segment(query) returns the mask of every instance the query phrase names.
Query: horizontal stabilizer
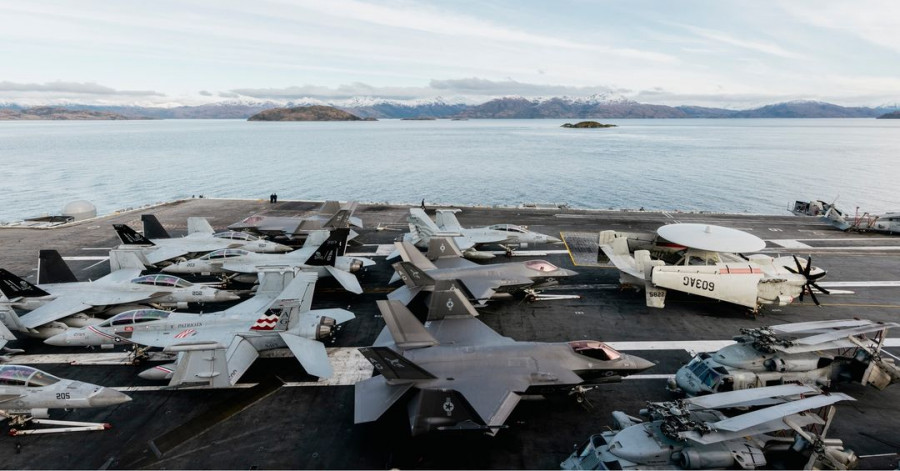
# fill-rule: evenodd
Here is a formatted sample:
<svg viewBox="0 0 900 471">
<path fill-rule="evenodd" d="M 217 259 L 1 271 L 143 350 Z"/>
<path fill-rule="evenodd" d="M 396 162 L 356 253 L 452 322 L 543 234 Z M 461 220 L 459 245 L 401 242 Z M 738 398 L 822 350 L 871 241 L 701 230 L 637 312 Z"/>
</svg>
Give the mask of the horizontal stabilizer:
<svg viewBox="0 0 900 471">
<path fill-rule="evenodd" d="M 93 306 L 84 302 L 80 299 L 74 296 L 62 296 L 36 308 L 19 318 L 23 326 L 29 329 L 33 329 L 43 325 L 89 309 Z"/>
<path fill-rule="evenodd" d="M 455 215 L 456 212 L 462 211 L 458 209 L 444 209 L 435 211 L 435 223 L 441 230 L 447 232 L 462 233 L 462 228 Z"/>
<path fill-rule="evenodd" d="M 49 296 L 49 293 L 43 290 L 12 273 L 4 269 L 0 268 L 0 292 L 10 300 L 13 300 L 20 297 L 36 297 Z"/>
<path fill-rule="evenodd" d="M 143 224 L 143 229 L 144 237 L 151 239 L 167 239 L 171 237 L 162 225 L 158 220 L 155 215 L 149 214 L 141 214 L 141 220 Z"/>
<path fill-rule="evenodd" d="M 409 383 L 392 385 L 387 383 L 384 376 L 376 376 L 355 384 L 354 424 L 372 422 L 378 419 L 412 387 L 414 383 Z"/>
<path fill-rule="evenodd" d="M 381 373 L 388 382 L 421 381 L 437 378 L 387 347 L 360 347 L 359 351 L 374 367 L 377 371 Z"/>
<path fill-rule="evenodd" d="M 379 310 L 397 346 L 401 349 L 413 349 L 433 346 L 439 343 L 425 328 L 407 308 L 400 301 L 380 300 L 377 303 Z"/>
<path fill-rule="evenodd" d="M 39 253 L 37 284 L 41 284 L 77 282 L 77 279 L 71 270 L 56 250 L 41 250 Z"/>
<path fill-rule="evenodd" d="M 324 345 L 320 342 L 302 337 L 286 332 L 279 332 L 279 334 L 285 342 L 287 346 L 303 367 L 310 375 L 316 376 L 322 378 L 330 378 L 333 374 L 333 370 L 328 358 Z"/>
<path fill-rule="evenodd" d="M 387 295 L 388 300 L 393 300 L 398 301 L 405 305 L 407 305 L 422 291 L 422 287 L 417 287 L 411 288 L 405 285 L 404 285 L 391 292 Z"/>
<path fill-rule="evenodd" d="M 347 272 L 331 266 L 326 265 L 325 268 L 341 285 L 346 291 L 356 294 L 362 294 L 363 290 L 355 274 Z"/>
<path fill-rule="evenodd" d="M 423 270 L 430 270 L 436 268 L 436 267 L 429 258 L 424 255 L 412 244 L 403 240 L 402 242 L 395 242 L 396 249 L 403 261 L 411 263 Z"/>
</svg>

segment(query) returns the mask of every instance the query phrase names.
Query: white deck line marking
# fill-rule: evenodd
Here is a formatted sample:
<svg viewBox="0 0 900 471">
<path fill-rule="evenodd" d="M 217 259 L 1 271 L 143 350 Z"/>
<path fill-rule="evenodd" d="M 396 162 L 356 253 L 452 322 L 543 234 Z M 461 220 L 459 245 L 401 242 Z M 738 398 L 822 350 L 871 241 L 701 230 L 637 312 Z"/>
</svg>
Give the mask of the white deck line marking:
<svg viewBox="0 0 900 471">
<path fill-rule="evenodd" d="M 821 282 L 815 283 L 818 285 L 827 288 L 836 287 L 900 287 L 900 281 L 847 281 L 843 282 Z"/>
<path fill-rule="evenodd" d="M 64 364 L 87 365 L 129 365 L 128 358 L 129 352 L 111 352 L 107 353 L 94 353 L 17 355 L 13 357 L 15 364 Z M 621 351 L 655 351 L 682 350 L 690 352 L 716 351 L 721 348 L 736 343 L 731 340 L 696 340 L 692 341 L 610 341 L 605 343 L 615 349 Z M 352 376 L 363 374 L 363 370 L 370 372 L 372 368 L 366 360 L 365 367 L 359 367 L 365 360 L 355 347 L 334 347 L 325 349 L 336 364 L 335 379 L 341 374 Z M 280 349 L 265 353 L 260 357 L 290 357 L 289 351 L 285 349 Z M 900 347 L 900 337 L 886 339 L 885 347 Z M 345 371 L 338 372 L 338 368 L 349 368 Z M 356 373 L 352 373 L 352 368 L 357 368 Z"/>
<path fill-rule="evenodd" d="M 811 246 L 793 239 L 770 239 L 769 241 L 782 247 L 792 249 L 802 249 L 811 248 Z"/>
<path fill-rule="evenodd" d="M 846 251 L 850 252 L 857 251 L 896 251 L 900 250 L 900 245 L 896 246 L 858 246 L 836 247 L 817 247 L 809 246 L 808 248 L 804 248 L 801 250 L 818 251 Z M 774 248 L 772 249 L 763 249 L 757 253 L 780 253 L 784 251 L 784 249 Z"/>
<path fill-rule="evenodd" d="M 110 259 L 108 256 L 67 256 L 63 258 L 62 256 L 63 260 L 72 261 L 102 261 Z"/>
<path fill-rule="evenodd" d="M 631 375 L 623 377 L 623 380 L 649 380 L 668 379 L 676 377 L 674 374 L 638 374 L 636 375 Z"/>
</svg>

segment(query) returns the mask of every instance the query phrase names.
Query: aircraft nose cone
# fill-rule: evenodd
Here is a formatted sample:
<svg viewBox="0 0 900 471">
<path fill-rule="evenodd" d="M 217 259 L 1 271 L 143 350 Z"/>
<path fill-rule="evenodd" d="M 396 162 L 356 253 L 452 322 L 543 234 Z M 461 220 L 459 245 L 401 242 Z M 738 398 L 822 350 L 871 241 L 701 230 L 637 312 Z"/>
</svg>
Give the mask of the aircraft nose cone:
<svg viewBox="0 0 900 471">
<path fill-rule="evenodd" d="M 179 273 L 180 271 L 179 267 L 177 265 L 179 264 L 172 264 L 162 268 L 160 271 L 164 273 Z"/>
<path fill-rule="evenodd" d="M 558 244 L 562 243 L 562 240 L 558 238 L 550 236 L 546 236 L 546 242 L 552 244 Z"/>
<path fill-rule="evenodd" d="M 629 356 L 631 361 L 634 366 L 633 368 L 634 372 L 639 372 L 644 371 L 655 366 L 654 362 L 635 356 Z"/>
<path fill-rule="evenodd" d="M 294 249 L 286 245 L 273 242 L 274 246 L 274 251 L 277 252 L 285 253 L 290 252 Z"/>
<path fill-rule="evenodd" d="M 223 290 L 219 290 L 216 292 L 215 299 L 218 301 L 232 301 L 240 299 L 241 297 L 229 291 Z"/>
<path fill-rule="evenodd" d="M 93 407 L 99 407 L 110 406 L 124 403 L 132 400 L 128 395 L 110 388 L 101 388 L 100 390 L 89 397 L 89 404 Z"/>
<path fill-rule="evenodd" d="M 560 269 L 561 273 L 560 277 L 561 276 L 567 276 L 565 277 L 572 276 L 578 275 L 578 272 L 572 270 L 564 269 Z"/>
<path fill-rule="evenodd" d="M 44 343 L 49 345 L 56 346 L 65 346 L 69 343 L 67 341 L 68 333 L 61 333 L 52 336 L 44 340 Z"/>
</svg>

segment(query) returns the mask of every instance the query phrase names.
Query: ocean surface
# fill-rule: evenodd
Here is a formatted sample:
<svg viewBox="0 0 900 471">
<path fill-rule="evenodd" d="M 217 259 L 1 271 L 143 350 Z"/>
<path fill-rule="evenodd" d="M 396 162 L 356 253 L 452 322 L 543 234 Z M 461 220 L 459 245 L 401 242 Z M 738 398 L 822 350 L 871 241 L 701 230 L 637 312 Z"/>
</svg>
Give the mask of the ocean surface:
<svg viewBox="0 0 900 471">
<path fill-rule="evenodd" d="M 444 203 L 488 205 L 516 205 L 524 203 L 564 203 L 577 208 L 619 208 L 787 214 L 786 207 L 796 199 L 837 199 L 837 206 L 852 213 L 856 207 L 875 213 L 900 209 L 900 120 L 831 119 L 605 120 L 620 127 L 607 129 L 563 129 L 560 124 L 574 120 L 515 120 L 331 122 L 249 122 L 241 120 L 81 121 L 0 122 L 0 222 L 47 214 L 59 214 L 66 203 L 84 198 L 95 204 L 100 214 L 155 202 L 197 196 L 263 199 L 275 191 L 281 200 L 358 200 L 368 202 Z"/>
</svg>

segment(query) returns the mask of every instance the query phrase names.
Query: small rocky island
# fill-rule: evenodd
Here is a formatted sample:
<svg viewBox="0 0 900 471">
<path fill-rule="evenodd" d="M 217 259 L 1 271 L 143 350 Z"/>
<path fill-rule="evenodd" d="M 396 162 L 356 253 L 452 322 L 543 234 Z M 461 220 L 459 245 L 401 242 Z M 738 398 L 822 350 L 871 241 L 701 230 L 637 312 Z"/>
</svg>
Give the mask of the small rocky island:
<svg viewBox="0 0 900 471">
<path fill-rule="evenodd" d="M 896 111 L 895 111 L 884 114 L 877 117 L 876 119 L 900 119 L 900 110 Z"/>
<path fill-rule="evenodd" d="M 315 105 L 313 106 L 282 108 L 275 108 L 262 111 L 249 117 L 247 121 L 375 121 L 371 118 L 364 119 L 342 110 L 328 106 Z"/>
<path fill-rule="evenodd" d="M 142 119 L 150 119 L 141 117 L 136 118 L 110 112 L 87 110 L 76 110 L 58 107 L 53 107 L 45 106 L 43 107 L 35 107 L 23 109 L 0 109 L 0 120 L 119 120 Z"/>
<path fill-rule="evenodd" d="M 575 124 L 567 123 L 564 124 L 560 127 L 567 128 L 576 128 L 580 129 L 587 128 L 603 128 L 618 127 L 613 124 L 605 124 L 594 121 L 583 121 Z"/>
</svg>

